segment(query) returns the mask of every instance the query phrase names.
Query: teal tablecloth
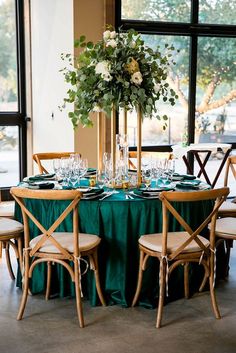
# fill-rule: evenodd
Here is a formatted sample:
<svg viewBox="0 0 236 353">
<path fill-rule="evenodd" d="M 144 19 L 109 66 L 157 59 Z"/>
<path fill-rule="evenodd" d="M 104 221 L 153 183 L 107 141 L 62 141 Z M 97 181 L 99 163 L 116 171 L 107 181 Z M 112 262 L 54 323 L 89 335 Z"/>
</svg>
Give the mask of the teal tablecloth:
<svg viewBox="0 0 236 353">
<path fill-rule="evenodd" d="M 102 201 L 96 200 L 81 200 L 79 207 L 80 232 L 92 233 L 100 236 L 102 240 L 99 250 L 99 260 L 101 284 L 106 300 L 108 304 L 119 304 L 126 307 L 131 304 L 136 287 L 139 260 L 138 239 L 141 234 L 160 232 L 162 228 L 162 215 L 161 202 L 157 199 L 146 199 L 136 198 L 132 200 L 126 200 L 122 191 Z M 149 307 L 153 307 L 157 305 L 159 281 L 158 276 L 158 259 L 149 259 L 148 268 L 145 273 L 139 304 Z M 35 212 L 39 220 L 45 227 L 49 227 L 58 214 L 65 206 L 65 201 L 27 200 L 28 207 Z M 53 268 L 52 293 L 61 297 L 74 295 L 74 287 L 66 270 L 61 266 L 56 264 Z M 208 202 L 180 203 L 181 213 L 195 228 L 202 221 L 213 205 Z M 183 269 L 181 265 L 171 276 L 169 283 L 169 295 L 167 301 L 182 297 L 184 292 L 183 277 Z M 46 285 L 46 264 L 41 264 L 35 267 L 31 284 L 32 293 L 44 292 Z M 97 298 L 93 275 L 93 271 L 89 271 L 82 279 L 83 294 L 88 297 L 92 305 L 100 304 Z M 190 291 L 194 292 L 198 289 L 203 273 L 201 266 L 193 264 L 190 271 Z M 71 216 L 60 227 L 59 231 L 71 231 Z M 179 230 L 179 225 L 170 216 L 170 230 Z M 32 223 L 30 226 L 32 238 L 40 233 L 38 229 Z M 16 206 L 16 219 L 21 220 L 21 211 Z M 18 286 L 22 285 L 18 276 Z"/>
</svg>

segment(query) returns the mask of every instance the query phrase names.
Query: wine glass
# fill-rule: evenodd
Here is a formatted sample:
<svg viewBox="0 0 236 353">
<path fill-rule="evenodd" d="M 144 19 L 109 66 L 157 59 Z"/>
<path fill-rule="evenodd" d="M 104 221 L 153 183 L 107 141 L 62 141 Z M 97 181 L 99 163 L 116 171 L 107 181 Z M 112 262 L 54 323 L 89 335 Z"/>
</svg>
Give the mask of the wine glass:
<svg viewBox="0 0 236 353">
<path fill-rule="evenodd" d="M 170 181 L 171 183 L 172 181 L 172 179 L 175 172 L 175 161 L 173 158 L 172 160 L 168 160 L 167 169 L 168 169 L 168 173 Z"/>
<path fill-rule="evenodd" d="M 58 158 L 54 159 L 53 160 L 53 169 L 56 176 L 57 181 L 58 180 L 60 175 L 61 164 L 61 160 Z"/>
<path fill-rule="evenodd" d="M 142 180 L 145 185 L 146 190 L 151 184 L 151 176 L 152 178 L 151 172 L 151 168 L 150 161 L 145 159 L 143 161 L 143 158 L 141 163 L 142 165 Z"/>
<path fill-rule="evenodd" d="M 70 170 L 69 172 L 70 159 L 66 157 L 62 157 L 60 163 L 61 167 L 60 169 L 61 175 L 63 179 L 63 184 L 64 186 L 68 186 L 69 180 L 69 174 Z"/>
<path fill-rule="evenodd" d="M 98 171 L 97 176 L 97 183 L 99 188 L 102 189 L 105 185 L 107 182 L 107 180 L 106 175 L 104 171 Z"/>
<path fill-rule="evenodd" d="M 81 178 L 87 173 L 88 167 L 88 160 L 86 159 L 81 159 L 79 165 L 79 184 L 80 186 Z"/>
</svg>

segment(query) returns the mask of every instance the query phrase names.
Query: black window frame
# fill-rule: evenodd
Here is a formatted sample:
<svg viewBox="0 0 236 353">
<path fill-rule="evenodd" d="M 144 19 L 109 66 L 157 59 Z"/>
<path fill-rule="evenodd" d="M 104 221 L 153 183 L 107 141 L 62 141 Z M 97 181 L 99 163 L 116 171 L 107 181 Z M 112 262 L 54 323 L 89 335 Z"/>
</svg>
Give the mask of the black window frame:
<svg viewBox="0 0 236 353">
<path fill-rule="evenodd" d="M 25 63 L 25 58 L 24 27 L 24 0 L 15 0 L 15 10 L 16 32 L 16 44 L 17 66 L 17 81 L 18 103 L 18 112 L 6 112 L 0 111 L 0 126 L 17 126 L 19 133 L 19 175 L 20 181 L 27 175 L 27 144 L 26 140 L 27 136 L 26 100 L 26 86 Z M 7 187 L 1 187 L 1 194 L 2 200 L 6 200 L 11 198 L 9 191 L 11 184 Z"/>
<path fill-rule="evenodd" d="M 180 22 L 146 21 L 123 19 L 121 17 L 121 8 L 122 0 L 115 0 L 115 29 L 122 27 L 122 30 L 127 30 L 131 28 L 142 34 L 170 35 L 177 36 L 183 35 L 190 37 L 189 66 L 189 92 L 188 131 L 188 144 L 194 143 L 195 127 L 195 117 L 196 95 L 197 64 L 197 39 L 204 36 L 211 37 L 236 38 L 236 25 L 224 25 L 199 23 L 198 19 L 199 7 L 199 0 L 191 0 L 191 9 L 190 22 L 186 23 Z M 171 145 L 160 145 L 156 146 L 143 146 L 142 150 L 149 151 L 147 150 L 158 151 L 171 151 Z M 234 141 L 230 142 L 234 150 L 236 147 L 236 136 Z M 131 147 L 130 150 L 135 150 L 135 147 Z"/>
</svg>

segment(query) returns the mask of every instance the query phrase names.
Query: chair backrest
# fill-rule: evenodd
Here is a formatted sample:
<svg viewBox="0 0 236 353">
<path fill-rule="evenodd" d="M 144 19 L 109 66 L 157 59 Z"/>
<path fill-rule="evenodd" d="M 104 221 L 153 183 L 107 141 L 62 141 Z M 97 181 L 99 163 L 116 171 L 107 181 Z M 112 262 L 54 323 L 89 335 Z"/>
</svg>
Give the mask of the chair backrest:
<svg viewBox="0 0 236 353">
<path fill-rule="evenodd" d="M 224 181 L 224 186 L 227 186 L 228 185 L 229 171 L 231 170 L 232 173 L 234 177 L 235 180 L 236 178 L 236 156 L 229 156 L 227 160 L 226 165 Z"/>
<path fill-rule="evenodd" d="M 208 250 L 198 236 L 205 229 L 209 223 L 211 223 L 210 240 L 210 248 L 213 249 L 215 248 L 215 238 L 214 233 L 218 210 L 221 205 L 225 200 L 229 192 L 229 188 L 224 186 L 223 188 L 217 189 L 200 191 L 184 192 L 162 192 L 159 197 L 162 202 L 163 218 L 163 227 L 162 256 L 166 256 L 167 254 L 168 219 L 169 213 L 171 213 L 178 222 L 181 227 L 188 233 L 189 237 L 187 240 L 180 244 L 178 248 L 174 250 L 173 254 L 168 254 L 169 259 L 172 260 L 182 252 L 191 242 L 195 242 L 198 244 L 202 251 L 207 252 Z M 197 229 L 193 230 L 188 223 L 180 214 L 177 209 L 179 202 L 188 202 L 207 201 L 210 200 L 215 202 L 213 208 L 200 225 L 198 225 Z"/>
<path fill-rule="evenodd" d="M 166 152 L 148 151 L 142 151 L 141 154 L 141 158 L 147 158 L 166 159 L 168 160 L 173 158 L 173 156 L 172 152 Z M 137 151 L 129 151 L 129 158 L 128 162 L 130 170 L 131 169 L 137 169 L 134 159 L 137 159 Z"/>
<path fill-rule="evenodd" d="M 30 252 L 30 256 L 34 256 L 34 255 L 44 244 L 48 240 L 58 249 L 61 255 L 69 260 L 73 260 L 72 255 L 64 248 L 60 244 L 52 235 L 52 234 L 72 211 L 73 215 L 73 230 L 74 252 L 74 256 L 79 256 L 78 229 L 79 229 L 78 218 L 78 204 L 80 200 L 81 196 L 80 192 L 76 190 L 33 190 L 25 188 L 16 187 L 12 187 L 10 191 L 12 195 L 21 208 L 22 213 L 23 217 L 24 229 L 24 244 L 25 248 L 29 248 L 30 237 L 29 222 L 30 219 L 37 227 L 43 235 Z M 54 200 L 63 201 L 68 200 L 69 202 L 65 204 L 64 210 L 60 213 L 59 217 L 55 220 L 53 222 L 47 230 L 35 217 L 33 210 L 32 213 L 27 207 L 27 199 L 33 199 Z"/>
<path fill-rule="evenodd" d="M 44 153 L 37 153 L 33 154 L 33 159 L 37 164 L 39 169 L 39 173 L 48 173 L 47 169 L 43 166 L 42 161 L 51 160 L 64 157 L 66 158 L 67 157 L 69 158 L 71 154 L 74 154 L 75 152 L 46 152 Z"/>
</svg>

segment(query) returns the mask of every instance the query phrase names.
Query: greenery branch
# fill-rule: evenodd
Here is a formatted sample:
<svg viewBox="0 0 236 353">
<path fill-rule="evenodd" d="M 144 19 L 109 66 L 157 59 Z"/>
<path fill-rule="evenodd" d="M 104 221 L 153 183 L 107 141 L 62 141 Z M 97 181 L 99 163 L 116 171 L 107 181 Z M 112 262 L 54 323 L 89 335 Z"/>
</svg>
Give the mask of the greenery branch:
<svg viewBox="0 0 236 353">
<path fill-rule="evenodd" d="M 66 82 L 70 84 L 64 103 L 61 108 L 65 107 L 67 103 L 73 103 L 74 110 L 68 113 L 74 127 L 80 123 L 84 126 L 92 126 L 93 124 L 89 113 L 102 111 L 110 117 L 113 106 L 118 111 L 120 107 L 131 112 L 138 104 L 144 117 L 163 119 L 165 129 L 167 117 L 166 115 L 160 116 L 157 102 L 160 100 L 169 104 L 174 105 L 178 97 L 167 81 L 168 72 L 171 65 L 175 64 L 171 57 L 175 48 L 171 45 L 166 44 L 163 53 L 158 47 L 154 50 L 146 45 L 139 34 L 132 29 L 126 32 L 121 31 L 116 32 L 110 26 L 103 34 L 103 39 L 94 44 L 92 41 L 87 42 L 83 34 L 75 43 L 75 47 L 82 49 L 79 55 L 74 57 L 70 54 L 61 54 L 62 60 L 66 61 L 68 65 L 61 70 L 64 76 Z"/>
</svg>

